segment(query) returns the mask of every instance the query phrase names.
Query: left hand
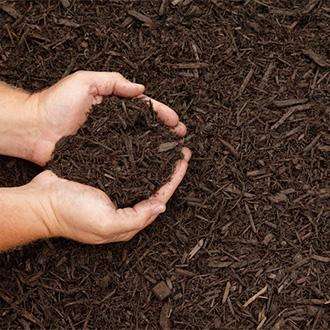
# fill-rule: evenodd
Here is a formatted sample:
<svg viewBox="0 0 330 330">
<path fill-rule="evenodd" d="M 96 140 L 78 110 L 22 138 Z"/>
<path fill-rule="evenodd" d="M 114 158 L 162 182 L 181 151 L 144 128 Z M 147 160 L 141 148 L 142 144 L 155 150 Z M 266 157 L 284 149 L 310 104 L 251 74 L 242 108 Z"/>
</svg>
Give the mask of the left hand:
<svg viewBox="0 0 330 330">
<path fill-rule="evenodd" d="M 34 94 L 35 102 L 40 120 L 41 138 L 35 149 L 34 156 L 34 161 L 39 164 L 43 165 L 50 159 L 56 143 L 62 137 L 75 134 L 82 125 L 86 121 L 88 113 L 93 105 L 100 104 L 104 96 L 135 97 L 143 98 L 152 101 L 155 110 L 158 114 L 160 120 L 170 127 L 175 128 L 175 132 L 179 135 L 183 136 L 186 132 L 185 126 L 179 122 L 178 116 L 172 109 L 161 103 L 146 97 L 142 94 L 146 88 L 142 85 L 131 82 L 118 73 L 114 72 L 97 72 L 79 71 L 61 80 L 53 86 L 39 93 Z"/>
<path fill-rule="evenodd" d="M 4 101 L 4 110 L 0 116 L 0 139 L 2 134 L 1 121 L 8 126 L 4 128 L 3 138 L 0 142 L 0 153 L 30 160 L 40 165 L 44 165 L 50 160 L 56 144 L 62 137 L 75 134 L 86 120 L 87 116 L 93 105 L 100 104 L 105 96 L 114 96 L 134 98 L 141 98 L 147 101 L 151 101 L 154 109 L 157 113 L 160 120 L 178 135 L 183 137 L 186 133 L 186 126 L 180 122 L 177 114 L 169 107 L 144 95 L 145 86 L 131 82 L 118 73 L 114 72 L 101 72 L 79 71 L 66 77 L 47 89 L 30 95 L 21 91 L 9 88 L 2 91 L 6 86 L 0 88 L 0 96 L 6 96 L 9 100 Z M 1 116 L 7 116 L 2 120 Z"/>
</svg>

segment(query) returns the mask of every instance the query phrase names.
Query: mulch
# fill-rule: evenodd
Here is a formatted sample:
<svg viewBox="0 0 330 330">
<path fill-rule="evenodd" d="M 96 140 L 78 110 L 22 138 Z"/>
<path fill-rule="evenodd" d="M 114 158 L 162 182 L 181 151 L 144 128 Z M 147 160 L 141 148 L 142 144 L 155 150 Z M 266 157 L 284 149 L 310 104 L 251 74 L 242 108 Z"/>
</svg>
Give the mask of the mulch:
<svg viewBox="0 0 330 330">
<path fill-rule="evenodd" d="M 38 90 L 79 69 L 118 71 L 130 79 L 146 85 L 148 95 L 173 107 L 188 126 L 186 142 L 194 152 L 186 178 L 169 204 L 166 212 L 151 226 L 128 243 L 99 246 L 88 246 L 61 239 L 40 242 L 0 255 L 0 329 L 60 328 L 243 329 L 328 329 L 330 292 L 329 197 L 329 124 L 330 111 L 329 82 L 329 23 L 330 7 L 322 0 L 225 1 L 213 0 L 75 1 L 69 0 L 40 2 L 22 1 L 0 2 L 0 79 L 30 90 Z M 42 170 L 24 161 L 0 157 L 0 186 L 12 186 L 25 183 Z"/>
<path fill-rule="evenodd" d="M 62 178 L 93 186 L 104 191 L 118 207 L 125 207 L 132 206 L 140 201 L 148 198 L 169 180 L 174 170 L 176 161 L 182 158 L 180 150 L 183 142 L 163 125 L 157 121 L 156 114 L 151 105 L 141 100 L 122 101 L 113 102 L 108 101 L 92 110 L 86 122 L 74 136 L 65 137 L 58 142 L 51 160 L 46 167 Z"/>
</svg>

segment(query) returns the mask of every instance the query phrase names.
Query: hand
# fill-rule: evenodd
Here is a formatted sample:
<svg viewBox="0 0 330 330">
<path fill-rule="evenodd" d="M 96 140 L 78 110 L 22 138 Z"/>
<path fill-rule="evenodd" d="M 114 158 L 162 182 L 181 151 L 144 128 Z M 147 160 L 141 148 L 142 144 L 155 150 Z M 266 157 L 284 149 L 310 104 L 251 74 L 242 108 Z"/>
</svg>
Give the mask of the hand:
<svg viewBox="0 0 330 330">
<path fill-rule="evenodd" d="M 186 135 L 186 128 L 179 120 L 178 116 L 172 109 L 161 103 L 149 98 L 143 94 L 145 87 L 142 85 L 133 83 L 124 78 L 121 74 L 112 72 L 97 72 L 79 71 L 61 80 L 53 86 L 39 93 L 33 94 L 29 100 L 35 109 L 39 122 L 40 135 L 35 145 L 32 160 L 38 164 L 43 165 L 49 161 L 57 141 L 66 136 L 75 134 L 85 121 L 88 113 L 93 105 L 100 104 L 105 96 L 136 97 L 152 102 L 154 110 L 157 112 L 159 119 L 172 129 L 176 133 L 180 136 Z"/>
<path fill-rule="evenodd" d="M 38 215 L 47 231 L 49 237 L 64 237 L 85 243 L 98 244 L 130 240 L 134 235 L 154 221 L 159 214 L 165 211 L 166 204 L 182 180 L 186 172 L 191 154 L 189 149 L 183 147 L 183 159 L 178 161 L 170 182 L 166 183 L 159 191 L 148 199 L 137 204 L 133 208 L 117 209 L 105 193 L 95 188 L 63 179 L 59 178 L 50 171 L 46 171 L 38 175 L 29 185 L 33 191 L 40 191 L 37 195 L 39 207 L 35 208 L 41 210 Z M 38 230 L 42 232 L 46 230 Z"/>
</svg>

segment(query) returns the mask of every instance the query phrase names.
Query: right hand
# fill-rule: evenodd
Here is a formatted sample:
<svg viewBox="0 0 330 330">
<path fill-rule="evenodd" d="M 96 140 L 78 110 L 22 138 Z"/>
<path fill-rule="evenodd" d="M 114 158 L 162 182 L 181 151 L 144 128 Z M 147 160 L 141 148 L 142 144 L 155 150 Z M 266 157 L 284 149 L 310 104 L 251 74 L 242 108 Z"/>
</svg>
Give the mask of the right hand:
<svg viewBox="0 0 330 330">
<path fill-rule="evenodd" d="M 165 212 L 166 204 L 184 177 L 191 154 L 190 149 L 182 148 L 183 158 L 177 162 L 174 172 L 170 181 L 160 188 L 159 191 L 149 198 L 137 204 L 131 208 L 117 209 L 113 203 L 105 193 L 95 188 L 78 183 L 59 178 L 50 171 L 44 171 L 32 180 L 27 186 L 31 187 L 33 191 L 38 191 L 36 202 L 39 206 L 39 218 L 42 219 L 42 224 L 49 237 L 63 237 L 75 240 L 80 242 L 94 244 L 99 244 L 122 241 L 128 241 L 141 230 L 152 223 L 157 217 L 161 213 Z"/>
</svg>

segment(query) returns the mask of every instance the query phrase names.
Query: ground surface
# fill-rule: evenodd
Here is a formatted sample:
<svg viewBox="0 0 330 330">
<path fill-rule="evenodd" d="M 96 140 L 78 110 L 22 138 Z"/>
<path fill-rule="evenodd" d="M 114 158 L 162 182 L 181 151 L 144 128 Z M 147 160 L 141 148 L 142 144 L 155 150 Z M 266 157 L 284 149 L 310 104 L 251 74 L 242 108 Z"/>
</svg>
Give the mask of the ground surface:
<svg viewBox="0 0 330 330">
<path fill-rule="evenodd" d="M 188 175 L 163 216 L 153 225 L 129 243 L 94 247 L 61 240 L 42 242 L 0 256 L 0 328 L 107 328 L 244 329 L 329 329 L 329 250 L 329 191 L 327 187 L 329 152 L 329 24 L 330 8 L 326 1 L 188 1 L 170 1 L 178 5 L 161 6 L 162 1 L 47 1 L 38 3 L 23 1 L 8 1 L 15 7 L 14 11 L 4 7 L 0 11 L 0 79 L 33 90 L 47 86 L 65 75 L 78 69 L 119 71 L 131 79 L 146 84 L 149 95 L 175 108 L 189 128 L 189 143 L 194 153 Z M 0 185 L 11 185 L 28 180 L 37 169 L 28 168 L 24 162 L 0 158 Z M 152 290 L 161 280 L 165 295 L 171 293 L 162 301 Z"/>
</svg>

